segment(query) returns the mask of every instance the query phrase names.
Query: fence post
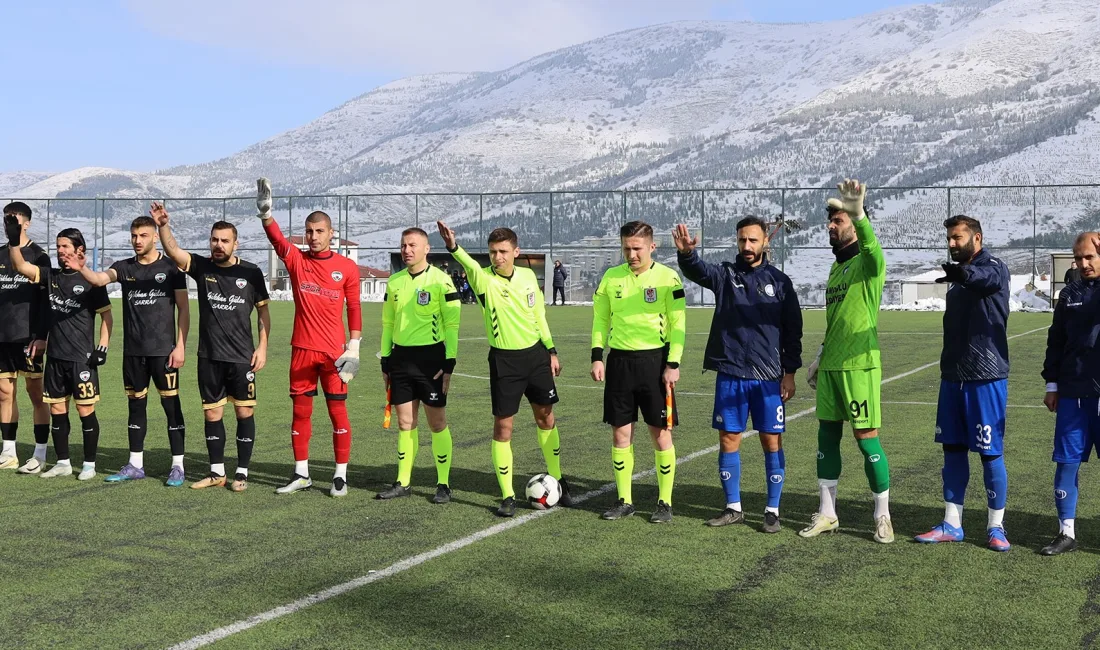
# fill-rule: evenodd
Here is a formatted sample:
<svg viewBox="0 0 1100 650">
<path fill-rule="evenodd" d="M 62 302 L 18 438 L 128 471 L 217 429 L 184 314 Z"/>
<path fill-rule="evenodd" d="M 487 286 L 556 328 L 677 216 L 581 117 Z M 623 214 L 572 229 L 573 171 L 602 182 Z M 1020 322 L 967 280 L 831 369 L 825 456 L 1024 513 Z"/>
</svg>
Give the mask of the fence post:
<svg viewBox="0 0 1100 650">
<path fill-rule="evenodd" d="M 551 263 L 552 265 L 554 246 L 554 213 L 553 209 L 554 203 L 553 199 L 554 195 L 553 191 L 548 193 L 549 199 L 549 248 Z"/>
<path fill-rule="evenodd" d="M 701 211 L 700 230 L 700 257 L 705 256 L 706 242 L 705 234 L 706 216 L 705 189 L 700 190 Z M 700 292 L 700 304 L 703 306 L 707 305 L 705 289 Z"/>
<path fill-rule="evenodd" d="M 222 220 L 227 222 L 227 199 L 223 198 L 222 201 Z"/>
<path fill-rule="evenodd" d="M 621 226 L 627 222 L 627 191 L 624 189 L 622 197 L 622 211 L 621 218 L 619 224 Z"/>
<path fill-rule="evenodd" d="M 415 224 L 418 228 L 420 224 L 419 219 L 419 194 L 414 194 L 414 215 Z"/>
<path fill-rule="evenodd" d="M 51 200 L 47 198 L 46 204 L 47 208 L 46 221 L 46 241 L 44 242 L 46 250 L 50 250 L 49 249 L 51 222 Z"/>
<path fill-rule="evenodd" d="M 1031 273 L 1032 279 L 1032 285 L 1035 285 L 1036 278 L 1037 262 L 1037 187 L 1032 185 L 1032 212 L 1033 220 L 1032 269 Z M 1051 272 L 1051 277 L 1052 287 L 1054 280 L 1054 269 L 1052 265 Z M 1050 295 L 1051 303 L 1053 306 L 1053 295 Z"/>
<path fill-rule="evenodd" d="M 486 246 L 485 239 L 483 218 L 484 214 L 484 194 L 479 194 L 479 246 Z"/>
<path fill-rule="evenodd" d="M 786 241 L 786 228 L 780 228 L 780 234 L 781 240 L 780 244 L 783 255 L 780 261 L 780 270 L 785 273 L 785 259 L 788 252 Z M 786 188 L 781 188 L 781 209 L 780 218 L 785 220 L 786 214 Z"/>
</svg>

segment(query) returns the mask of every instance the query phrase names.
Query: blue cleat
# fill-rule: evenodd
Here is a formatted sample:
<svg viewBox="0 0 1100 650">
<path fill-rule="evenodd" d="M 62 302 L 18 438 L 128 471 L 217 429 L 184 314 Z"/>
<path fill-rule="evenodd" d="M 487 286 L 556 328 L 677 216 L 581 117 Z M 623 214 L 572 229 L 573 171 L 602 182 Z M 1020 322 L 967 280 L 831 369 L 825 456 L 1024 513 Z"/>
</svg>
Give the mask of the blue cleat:
<svg viewBox="0 0 1100 650">
<path fill-rule="evenodd" d="M 144 469 L 135 467 L 129 463 L 126 463 L 117 474 L 106 477 L 105 481 L 113 483 L 142 479 L 146 478 Z"/>
<path fill-rule="evenodd" d="M 1011 550 L 1011 545 L 1007 539 L 1005 531 L 1003 527 L 995 527 L 988 530 L 988 549 L 999 552 L 1005 552 Z"/>
<path fill-rule="evenodd" d="M 168 478 L 164 484 L 168 487 L 179 487 L 183 485 L 185 478 L 184 469 L 180 466 L 173 466 L 170 471 Z"/>
<path fill-rule="evenodd" d="M 922 543 L 932 544 L 944 542 L 958 542 L 964 540 L 964 533 L 962 528 L 953 526 L 945 522 L 941 523 L 928 532 L 917 536 L 913 539 L 917 542 Z"/>
</svg>

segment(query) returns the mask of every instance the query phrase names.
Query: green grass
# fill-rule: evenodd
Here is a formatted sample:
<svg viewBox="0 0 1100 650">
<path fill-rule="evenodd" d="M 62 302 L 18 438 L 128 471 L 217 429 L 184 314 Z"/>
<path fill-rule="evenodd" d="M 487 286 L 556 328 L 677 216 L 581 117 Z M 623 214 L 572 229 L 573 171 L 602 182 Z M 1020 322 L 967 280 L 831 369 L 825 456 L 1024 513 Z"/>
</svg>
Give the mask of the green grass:
<svg viewBox="0 0 1100 650">
<path fill-rule="evenodd" d="M 810 541 L 795 536 L 817 505 L 815 477 L 816 422 L 811 415 L 789 422 L 782 534 L 759 534 L 764 498 L 763 458 L 755 438 L 743 446 L 743 499 L 750 525 L 710 530 L 701 524 L 724 504 L 713 454 L 679 465 L 672 526 L 652 526 L 641 516 L 614 523 L 597 519 L 613 494 L 535 520 L 377 582 L 226 639 L 218 648 L 735 647 L 1077 647 L 1090 645 L 1100 630 L 1099 527 L 1091 517 L 1100 502 L 1085 468 L 1078 528 L 1082 551 L 1059 558 L 1041 558 L 1034 552 L 1057 531 L 1051 495 L 1053 417 L 1041 408 L 1010 408 L 1007 445 L 1010 491 L 1006 525 L 1015 549 L 1003 556 L 984 549 L 985 504 L 979 463 L 973 459 L 964 543 L 928 548 L 907 541 L 941 520 L 940 449 L 932 441 L 939 372 L 933 367 L 884 386 L 883 442 L 892 466 L 891 508 L 899 543 L 887 547 L 872 542 L 871 501 L 858 451 L 846 432 L 844 473 L 838 494 L 842 534 Z M 354 433 L 349 498 L 333 501 L 326 493 L 333 464 L 328 421 L 320 400 L 315 410 L 312 474 L 320 489 L 280 498 L 271 491 L 291 473 L 287 379 L 291 305 L 275 304 L 272 352 L 259 380 L 258 434 L 249 491 L 167 489 L 162 484 L 169 460 L 162 414 L 153 400 L 145 465 L 155 478 L 121 486 L 0 473 L 1 550 L 8 571 L 0 584 L 0 647 L 166 647 L 493 526 L 498 492 L 489 459 L 490 420 L 487 381 L 455 376 L 448 409 L 455 442 L 454 503 L 441 507 L 428 503 L 436 481 L 426 432 L 414 479 L 415 497 L 382 503 L 372 497 L 395 476 L 395 432 L 381 429 L 382 383 L 370 354 L 349 400 Z M 611 481 L 609 432 L 600 422 L 601 394 L 588 377 L 588 308 L 550 308 L 549 317 L 565 367 L 559 382 L 563 469 L 579 494 Z M 716 444 L 710 421 L 713 375 L 699 372 L 711 312 L 691 309 L 675 443 L 680 457 Z M 885 378 L 939 359 L 941 315 L 886 313 L 880 318 Z M 126 461 L 126 409 L 117 350 L 102 374 L 100 471 L 114 471 Z M 1010 405 L 1040 405 L 1043 331 L 1011 341 Z M 191 354 L 181 379 L 188 423 L 188 478 L 195 481 L 207 470 Z M 486 345 L 478 312 L 465 306 L 458 372 L 486 377 Z M 514 441 L 518 486 L 543 467 L 530 415 L 521 411 Z M 823 312 L 807 312 L 806 348 L 814 350 L 823 333 Z M 1014 314 L 1010 334 L 1047 326 L 1050 316 Z M 635 501 L 646 514 L 657 498 L 652 476 L 635 487 Z M 802 374 L 789 415 L 813 406 Z M 637 446 L 637 471 L 652 467 L 652 453 L 643 438 Z M 368 340 L 378 335 L 379 309 L 366 308 Z M 20 430 L 20 457 L 30 454 L 29 425 Z"/>
</svg>

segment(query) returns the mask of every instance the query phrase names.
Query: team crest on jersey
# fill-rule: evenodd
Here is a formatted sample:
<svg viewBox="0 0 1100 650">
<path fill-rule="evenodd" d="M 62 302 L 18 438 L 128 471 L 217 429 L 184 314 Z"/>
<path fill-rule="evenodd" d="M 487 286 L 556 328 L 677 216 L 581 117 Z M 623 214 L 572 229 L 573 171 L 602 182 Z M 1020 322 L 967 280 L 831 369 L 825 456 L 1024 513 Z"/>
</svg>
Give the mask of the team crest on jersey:
<svg viewBox="0 0 1100 650">
<path fill-rule="evenodd" d="M 536 295 L 533 291 L 527 295 L 527 300 L 529 308 L 534 308 L 536 300 Z"/>
<path fill-rule="evenodd" d="M 79 295 L 83 293 L 85 289 L 86 288 L 82 285 L 77 285 L 73 287 L 73 292 L 74 294 Z"/>
<path fill-rule="evenodd" d="M 767 284 L 764 288 L 764 292 L 767 296 L 771 297 L 775 297 L 775 287 L 771 284 Z"/>
<path fill-rule="evenodd" d="M 343 277 L 343 273 L 337 270 L 331 271 L 331 277 L 333 281 L 338 282 L 342 281 Z"/>
<path fill-rule="evenodd" d="M 255 373 L 251 371 L 250 371 L 246 373 L 246 379 L 250 382 L 254 381 L 255 379 Z"/>
<path fill-rule="evenodd" d="M 162 272 L 163 273 L 157 273 L 154 277 L 155 281 L 158 283 L 162 283 L 167 279 L 167 275 L 166 274 Z"/>
<path fill-rule="evenodd" d="M 90 378 L 91 376 L 89 371 L 82 371 L 79 376 L 82 382 L 87 382 Z"/>
<path fill-rule="evenodd" d="M 430 304 L 431 296 L 430 292 L 426 291 L 419 291 L 417 295 L 417 301 L 418 305 L 424 306 Z"/>
<path fill-rule="evenodd" d="M 657 300 L 657 290 L 654 288 L 644 288 L 644 301 L 647 303 L 655 303 Z"/>
<path fill-rule="evenodd" d="M 244 289 L 247 285 L 247 281 L 246 280 L 242 278 L 238 278 L 235 282 L 236 286 L 240 289 Z"/>
</svg>

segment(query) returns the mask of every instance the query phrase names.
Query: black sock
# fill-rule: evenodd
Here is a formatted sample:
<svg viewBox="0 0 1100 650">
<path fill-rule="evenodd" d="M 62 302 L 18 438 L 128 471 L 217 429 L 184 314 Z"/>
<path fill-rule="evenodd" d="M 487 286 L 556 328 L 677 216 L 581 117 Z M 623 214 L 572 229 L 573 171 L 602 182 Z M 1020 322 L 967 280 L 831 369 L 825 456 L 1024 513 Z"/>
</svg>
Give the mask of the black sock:
<svg viewBox="0 0 1100 650">
<path fill-rule="evenodd" d="M 0 422 L 0 440 L 8 441 L 12 441 L 16 439 L 15 430 L 14 428 L 18 423 L 4 423 Z"/>
<path fill-rule="evenodd" d="M 166 416 L 171 453 L 173 455 L 183 455 L 185 447 L 185 425 L 179 395 L 163 398 L 161 402 Z"/>
<path fill-rule="evenodd" d="M 256 432 L 254 416 L 237 419 L 237 438 L 236 436 L 238 459 L 238 468 L 247 469 L 249 465 L 251 456 L 253 451 L 255 434 Z"/>
<path fill-rule="evenodd" d="M 60 414 L 52 414 L 51 416 L 53 441 L 56 455 L 58 461 L 69 460 L 70 456 L 69 444 L 70 430 L 70 424 L 68 412 Z"/>
<path fill-rule="evenodd" d="M 144 451 L 144 443 L 147 432 L 147 401 L 145 398 L 137 399 L 132 398 L 128 400 L 128 435 L 129 451 L 133 453 L 139 453 Z"/>
<path fill-rule="evenodd" d="M 94 463 L 96 460 L 100 430 L 99 422 L 96 414 L 94 411 L 87 416 L 80 417 L 83 432 L 84 460 L 85 463 Z"/>
<path fill-rule="evenodd" d="M 50 424 L 34 424 L 33 427 L 35 442 L 37 444 L 49 444 L 50 428 Z"/>
<path fill-rule="evenodd" d="M 207 448 L 211 465 L 224 463 L 224 453 L 226 438 L 225 428 L 222 420 L 214 421 L 205 421 L 205 429 Z"/>
</svg>

